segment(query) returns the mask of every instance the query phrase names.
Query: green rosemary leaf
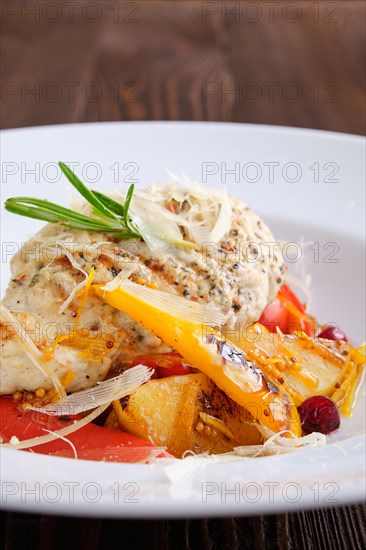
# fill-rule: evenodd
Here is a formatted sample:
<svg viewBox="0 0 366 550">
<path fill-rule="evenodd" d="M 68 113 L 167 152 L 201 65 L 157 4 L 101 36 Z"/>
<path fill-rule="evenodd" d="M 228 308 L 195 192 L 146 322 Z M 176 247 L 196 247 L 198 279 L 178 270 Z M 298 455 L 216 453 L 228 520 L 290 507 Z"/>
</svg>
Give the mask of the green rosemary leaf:
<svg viewBox="0 0 366 550">
<path fill-rule="evenodd" d="M 130 232 L 127 231 L 122 233 L 117 233 L 114 235 L 120 239 L 120 240 L 133 239 L 138 239 L 143 240 L 141 235 L 137 232 Z"/>
<path fill-rule="evenodd" d="M 59 162 L 59 165 L 62 171 L 68 179 L 69 181 L 86 200 L 99 212 L 101 216 L 116 220 L 115 214 L 108 209 L 95 195 L 95 194 L 84 185 L 78 177 L 67 165 L 62 162 Z"/>
<path fill-rule="evenodd" d="M 55 215 L 59 215 L 62 219 L 69 219 L 69 217 L 77 218 L 81 221 L 93 220 L 85 215 L 51 202 L 45 199 L 40 199 L 29 197 L 14 197 L 8 199 L 4 205 L 9 209 L 9 207 L 21 205 L 26 207 L 28 205 L 35 206 L 42 210 L 46 212 L 48 211 L 55 214 Z M 105 222 L 96 219 L 95 222 L 97 222 L 105 225 Z"/>
<path fill-rule="evenodd" d="M 133 231 L 134 231 L 134 229 L 130 224 L 131 220 L 129 214 L 129 210 L 132 198 L 134 191 L 134 184 L 131 184 L 127 192 L 124 207 L 124 220 L 126 227 Z"/>
<path fill-rule="evenodd" d="M 105 195 L 98 191 L 92 191 L 92 192 L 100 202 L 104 204 L 108 209 L 116 214 L 121 217 L 124 218 L 125 210 L 123 205 Z"/>
<path fill-rule="evenodd" d="M 121 229 L 118 225 L 109 223 L 96 219 L 90 218 L 84 215 L 45 200 L 26 197 L 9 198 L 5 204 L 5 208 L 9 211 L 20 215 L 54 223 L 60 223 L 79 229 L 99 231 L 120 231 Z"/>
</svg>

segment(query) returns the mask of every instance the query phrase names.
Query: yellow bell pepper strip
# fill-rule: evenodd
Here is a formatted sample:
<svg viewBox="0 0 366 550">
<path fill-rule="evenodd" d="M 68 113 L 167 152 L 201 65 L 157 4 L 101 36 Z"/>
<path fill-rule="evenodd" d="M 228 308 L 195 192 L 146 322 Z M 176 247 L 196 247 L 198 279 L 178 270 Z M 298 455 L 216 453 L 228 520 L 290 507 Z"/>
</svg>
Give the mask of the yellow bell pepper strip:
<svg viewBox="0 0 366 550">
<path fill-rule="evenodd" d="M 297 410 L 291 398 L 281 389 L 272 384 L 258 367 L 252 362 L 247 360 L 243 352 L 218 332 L 211 329 L 209 333 L 205 334 L 204 326 L 176 317 L 141 300 L 122 288 L 106 291 L 99 285 L 93 285 L 93 291 L 100 299 L 125 313 L 148 330 L 156 335 L 181 354 L 186 361 L 204 373 L 233 400 L 250 412 L 255 419 L 275 433 L 287 430 L 284 436 L 291 437 L 291 433 L 297 437 L 301 437 L 301 425 Z"/>
</svg>

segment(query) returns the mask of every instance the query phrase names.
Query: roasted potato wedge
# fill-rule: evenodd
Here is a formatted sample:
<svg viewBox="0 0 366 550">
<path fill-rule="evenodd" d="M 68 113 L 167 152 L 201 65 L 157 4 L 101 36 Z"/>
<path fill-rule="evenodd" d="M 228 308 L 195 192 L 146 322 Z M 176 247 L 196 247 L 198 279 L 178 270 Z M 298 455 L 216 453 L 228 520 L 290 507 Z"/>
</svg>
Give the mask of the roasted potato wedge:
<svg viewBox="0 0 366 550">
<path fill-rule="evenodd" d="M 131 395 L 114 404 L 114 409 L 106 420 L 106 427 L 118 428 L 167 448 L 168 452 L 180 459 L 185 451 L 191 450 L 196 453 L 207 452 L 216 454 L 231 451 L 235 446 L 258 444 L 262 443 L 263 438 L 250 414 L 227 396 L 204 374 L 198 373 L 155 380 L 151 380 L 139 388 Z"/>
</svg>

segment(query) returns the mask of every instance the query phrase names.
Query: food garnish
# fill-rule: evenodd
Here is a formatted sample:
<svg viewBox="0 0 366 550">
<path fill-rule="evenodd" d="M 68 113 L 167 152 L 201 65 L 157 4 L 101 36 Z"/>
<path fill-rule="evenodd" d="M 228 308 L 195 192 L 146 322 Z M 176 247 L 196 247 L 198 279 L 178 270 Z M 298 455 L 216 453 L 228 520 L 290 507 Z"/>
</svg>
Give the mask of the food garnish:
<svg viewBox="0 0 366 550">
<path fill-rule="evenodd" d="M 336 327 L 327 327 L 321 331 L 318 335 L 318 339 L 319 338 L 336 341 L 341 341 L 348 342 L 348 340 L 346 336 L 342 330 L 340 328 Z"/>
<path fill-rule="evenodd" d="M 138 225 L 131 214 L 130 209 L 135 187 L 132 183 L 128 190 L 123 204 L 98 191 L 91 191 L 65 163 L 59 162 L 59 167 L 72 185 L 92 207 L 93 217 L 72 210 L 43 199 L 28 197 L 15 197 L 7 199 L 5 203 L 5 209 L 16 214 L 53 223 L 57 223 L 73 229 L 89 231 L 113 233 L 117 239 L 129 239 L 136 238 L 144 240 L 144 235 L 151 233 L 151 225 L 148 220 L 135 216 L 144 227 L 145 233 L 140 231 Z M 195 244 L 181 239 L 174 234 L 172 242 L 175 246 L 179 246 L 195 248 Z M 165 235 L 160 232 L 158 236 L 164 239 Z M 169 234 L 167 240 L 169 243 Z"/>
<path fill-rule="evenodd" d="M 125 312 L 133 319 L 158 336 L 181 354 L 186 361 L 211 378 L 215 383 L 219 387 L 239 405 L 249 409 L 255 419 L 276 433 L 283 430 L 290 430 L 296 437 L 301 434 L 300 424 L 296 408 L 287 394 L 279 387 L 268 382 L 267 378 L 255 364 L 247 360 L 243 352 L 228 340 L 223 340 L 219 332 L 210 330 L 207 334 L 203 334 L 204 325 L 185 320 L 156 307 L 154 300 L 154 290 L 146 288 L 141 289 L 138 285 L 127 281 L 120 288 L 110 292 L 97 285 L 93 285 L 93 290 L 99 297 L 112 306 Z M 165 300 L 169 302 L 169 294 Z M 144 302 L 142 296 L 146 297 Z"/>
<path fill-rule="evenodd" d="M 304 433 L 309 434 L 313 432 L 319 432 L 324 434 L 328 434 L 338 429 L 341 423 L 339 411 L 337 405 L 329 398 L 325 396 L 312 396 L 304 401 L 299 408 L 299 413 L 301 421 L 301 425 Z"/>
<path fill-rule="evenodd" d="M 60 161 L 59 166 L 70 182 L 73 186 L 88 202 L 92 206 L 95 217 L 90 217 L 67 208 L 58 205 L 47 200 L 38 199 L 30 197 L 15 197 L 7 199 L 5 203 L 5 208 L 12 213 L 53 223 L 58 223 L 74 229 L 92 231 L 103 231 L 113 233 L 120 238 L 127 238 L 140 237 L 138 230 L 132 223 L 129 213 L 129 208 L 134 190 L 133 183 L 128 190 L 126 196 L 125 204 L 123 205 L 111 199 L 102 193 L 89 190 L 69 167 Z"/>
</svg>

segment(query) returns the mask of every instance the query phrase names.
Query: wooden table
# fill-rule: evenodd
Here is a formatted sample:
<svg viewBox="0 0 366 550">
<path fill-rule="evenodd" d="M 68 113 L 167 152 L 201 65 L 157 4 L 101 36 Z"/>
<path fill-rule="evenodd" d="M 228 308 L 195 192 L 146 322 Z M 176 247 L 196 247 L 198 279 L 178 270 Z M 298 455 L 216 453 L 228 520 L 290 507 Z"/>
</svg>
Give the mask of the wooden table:
<svg viewBox="0 0 366 550">
<path fill-rule="evenodd" d="M 282 2 L 171 2 L 167 1 L 123 2 L 4 2 L 1 6 L 3 26 L 1 127 L 6 128 L 61 123 L 122 120 L 184 120 L 225 121 L 287 125 L 361 134 L 365 134 L 365 49 L 364 45 L 365 3 L 361 0 L 333 2 Z M 126 547 L 175 549 L 296 548 L 366 548 L 366 507 L 356 506 L 275 516 L 249 518 L 183 521 L 107 521 L 34 516 L 4 512 L 1 517 L 1 546 L 9 550 L 20 548 L 65 548 L 71 544 L 81 550 L 105 549 L 119 543 Z"/>
</svg>

